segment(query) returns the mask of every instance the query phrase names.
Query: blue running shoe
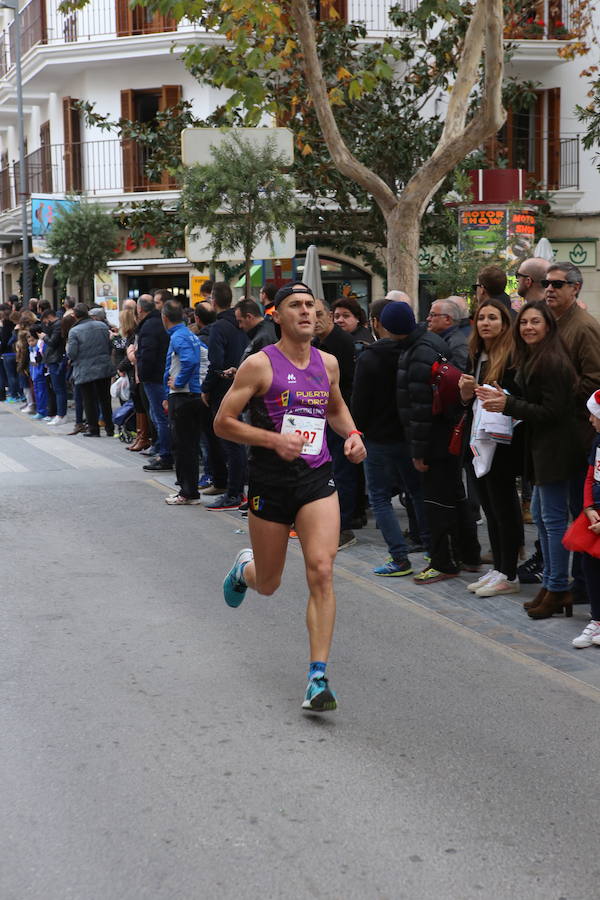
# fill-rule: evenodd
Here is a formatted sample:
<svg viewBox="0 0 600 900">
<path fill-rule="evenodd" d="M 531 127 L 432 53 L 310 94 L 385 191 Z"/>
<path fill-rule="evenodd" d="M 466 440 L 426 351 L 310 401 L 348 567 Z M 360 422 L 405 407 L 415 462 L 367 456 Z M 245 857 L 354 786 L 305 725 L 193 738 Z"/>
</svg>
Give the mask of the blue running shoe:
<svg viewBox="0 0 600 900">
<path fill-rule="evenodd" d="M 309 679 L 304 700 L 302 704 L 302 709 L 318 712 L 332 711 L 337 709 L 337 700 L 334 692 L 329 687 L 327 678 L 321 675 Z"/>
<path fill-rule="evenodd" d="M 238 554 L 231 569 L 225 578 L 223 584 L 224 598 L 227 605 L 233 608 L 237 608 L 243 602 L 247 589 L 247 585 L 243 578 L 243 567 L 254 558 L 252 549 L 243 549 Z"/>
<path fill-rule="evenodd" d="M 204 473 L 200 478 L 198 482 L 198 488 L 201 490 L 208 488 L 212 486 L 212 477 Z"/>
<path fill-rule="evenodd" d="M 413 570 L 408 558 L 400 561 L 395 561 L 392 559 L 388 559 L 383 565 L 373 569 L 373 573 L 376 575 L 386 577 L 399 577 L 409 575 L 413 573 Z"/>
<path fill-rule="evenodd" d="M 39 413 L 37 413 L 31 417 L 34 420 L 42 420 L 45 418 Z"/>
</svg>

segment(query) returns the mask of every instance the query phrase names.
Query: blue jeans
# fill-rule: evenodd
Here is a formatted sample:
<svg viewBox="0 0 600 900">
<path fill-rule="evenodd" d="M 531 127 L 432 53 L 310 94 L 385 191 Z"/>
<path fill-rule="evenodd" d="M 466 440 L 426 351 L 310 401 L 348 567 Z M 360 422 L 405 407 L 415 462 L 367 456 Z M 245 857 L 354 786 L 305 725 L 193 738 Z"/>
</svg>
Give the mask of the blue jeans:
<svg viewBox="0 0 600 900">
<path fill-rule="evenodd" d="M 401 442 L 388 444 L 366 441 L 367 452 L 366 465 L 369 500 L 379 528 L 393 559 L 398 562 L 406 559 L 408 548 L 399 522 L 392 505 L 392 497 L 404 488 L 412 499 L 421 537 L 428 544 L 429 536 L 423 498 L 422 477 L 414 467 L 407 444 Z"/>
<path fill-rule="evenodd" d="M 20 396 L 19 382 L 16 367 L 16 353 L 4 353 L 2 357 L 9 393 L 11 396 L 16 398 Z"/>
<path fill-rule="evenodd" d="M 66 371 L 67 366 L 65 358 L 61 362 L 48 364 L 48 369 L 56 401 L 56 411 L 58 416 L 62 417 L 66 416 L 67 410 L 67 394 Z"/>
<path fill-rule="evenodd" d="M 144 382 L 143 386 L 148 400 L 150 415 L 157 431 L 158 439 L 158 454 L 162 460 L 170 462 L 172 457 L 171 438 L 168 416 L 163 407 L 163 400 L 167 399 L 167 394 L 163 384 L 148 382 Z"/>
<path fill-rule="evenodd" d="M 531 504 L 531 513 L 538 529 L 544 563 L 543 585 L 549 592 L 566 591 L 569 583 L 569 553 L 562 544 L 562 539 L 567 529 L 569 517 L 569 481 L 563 481 L 554 483 L 534 486 Z"/>
</svg>

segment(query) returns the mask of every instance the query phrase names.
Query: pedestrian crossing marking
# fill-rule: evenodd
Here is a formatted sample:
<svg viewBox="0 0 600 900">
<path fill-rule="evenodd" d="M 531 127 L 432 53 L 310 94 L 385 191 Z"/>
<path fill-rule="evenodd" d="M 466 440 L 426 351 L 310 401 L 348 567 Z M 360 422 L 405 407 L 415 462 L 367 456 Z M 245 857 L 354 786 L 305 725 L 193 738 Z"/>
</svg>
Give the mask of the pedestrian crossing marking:
<svg viewBox="0 0 600 900">
<path fill-rule="evenodd" d="M 88 469 L 100 469 L 121 468 L 122 464 L 89 450 L 75 442 L 67 441 L 64 437 L 42 436 L 25 437 L 25 441 L 37 449 L 49 454 L 79 470 Z"/>
<path fill-rule="evenodd" d="M 11 472 L 15 473 L 28 471 L 26 467 L 9 456 L 3 453 L 0 453 L 0 473 L 7 472 Z"/>
</svg>

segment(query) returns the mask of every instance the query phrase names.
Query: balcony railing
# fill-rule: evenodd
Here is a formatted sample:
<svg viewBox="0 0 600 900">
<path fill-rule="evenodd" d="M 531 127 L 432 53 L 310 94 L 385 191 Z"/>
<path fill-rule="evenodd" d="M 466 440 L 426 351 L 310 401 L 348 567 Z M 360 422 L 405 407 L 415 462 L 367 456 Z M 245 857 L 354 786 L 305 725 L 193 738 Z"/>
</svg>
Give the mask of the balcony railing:
<svg viewBox="0 0 600 900">
<path fill-rule="evenodd" d="M 147 34 L 168 33 L 173 31 L 194 29 L 186 19 L 182 20 L 179 24 L 159 14 L 151 17 L 143 7 L 129 8 L 127 0 L 93 0 L 82 9 L 65 14 L 59 13 L 56 0 L 31 0 L 21 9 L 21 51 L 23 55 L 36 44 L 49 45 L 99 41 L 112 37 L 122 37 Z M 8 29 L 0 34 L 0 76 L 6 73 L 14 64 L 15 52 L 12 24 Z"/>
<path fill-rule="evenodd" d="M 144 173 L 148 159 L 147 150 L 132 143 L 115 140 L 107 140 L 43 146 L 25 157 L 26 195 L 78 192 L 97 197 L 121 194 L 165 190 L 171 190 L 179 186 L 166 174 L 160 182 L 151 182 Z M 0 170 L 0 210 L 4 211 L 18 205 L 19 163 L 15 162 L 11 167 Z"/>
<path fill-rule="evenodd" d="M 26 194 L 63 194 L 71 192 L 80 192 L 97 197 L 175 189 L 179 186 L 172 179 L 165 176 L 160 182 L 150 182 L 144 171 L 148 158 L 146 150 L 133 144 L 116 140 L 108 140 L 43 146 L 25 157 Z M 547 141 L 547 171 L 541 177 L 530 171 L 530 177 L 540 184 L 540 188 L 552 191 L 564 189 L 578 190 L 580 175 L 580 138 L 576 136 Z M 19 163 L 0 169 L 0 212 L 16 207 L 21 199 L 18 193 L 19 175 Z"/>
</svg>

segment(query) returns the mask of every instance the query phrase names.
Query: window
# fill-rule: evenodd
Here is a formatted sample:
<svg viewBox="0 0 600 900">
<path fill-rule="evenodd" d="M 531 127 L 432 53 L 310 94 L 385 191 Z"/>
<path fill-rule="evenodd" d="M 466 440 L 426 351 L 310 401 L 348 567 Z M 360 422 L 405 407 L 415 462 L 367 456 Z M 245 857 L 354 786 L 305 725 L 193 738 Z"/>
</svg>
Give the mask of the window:
<svg viewBox="0 0 600 900">
<path fill-rule="evenodd" d="M 560 127 L 560 88 L 555 88 L 536 92 L 535 100 L 527 109 L 509 109 L 506 122 L 497 135 L 486 143 L 486 150 L 489 164 L 495 167 L 502 161 L 510 168 L 520 168 L 529 173 L 531 180 L 544 185 L 549 190 L 557 190 L 560 186 L 560 158 L 561 154 Z"/>
<path fill-rule="evenodd" d="M 181 85 L 164 85 L 160 88 L 141 90 L 121 90 L 121 116 L 131 121 L 150 123 L 155 121 L 157 112 L 162 112 L 176 105 L 181 99 Z M 126 192 L 161 190 L 166 190 L 174 186 L 174 181 L 167 173 L 163 173 L 161 180 L 157 182 L 150 182 L 145 171 L 147 159 L 145 148 L 138 146 L 135 140 L 130 139 L 122 141 L 123 163 L 123 185 Z"/>
</svg>

